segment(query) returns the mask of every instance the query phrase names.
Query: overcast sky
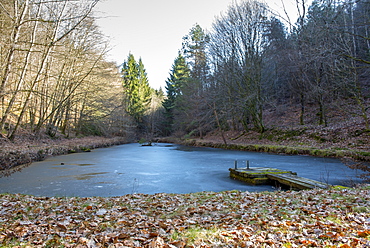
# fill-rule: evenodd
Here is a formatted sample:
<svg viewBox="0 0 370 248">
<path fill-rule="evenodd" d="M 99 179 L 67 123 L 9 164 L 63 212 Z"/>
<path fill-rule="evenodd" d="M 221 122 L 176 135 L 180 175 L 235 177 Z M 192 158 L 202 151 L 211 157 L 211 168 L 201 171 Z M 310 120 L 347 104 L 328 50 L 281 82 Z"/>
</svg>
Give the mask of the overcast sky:
<svg viewBox="0 0 370 248">
<path fill-rule="evenodd" d="M 129 53 L 133 54 L 137 60 L 141 58 L 146 69 L 151 87 L 157 89 L 161 86 L 164 91 L 165 82 L 168 77 L 173 63 L 182 45 L 182 38 L 189 33 L 190 30 L 197 22 L 203 29 L 210 30 L 215 17 L 226 11 L 228 7 L 234 0 L 135 0 L 100 0 L 95 9 L 96 15 L 98 18 L 98 24 L 105 35 L 109 37 L 111 48 L 108 59 L 114 61 L 119 65 L 126 60 Z M 281 0 L 265 0 L 269 5 L 276 9 L 281 8 Z M 287 6 L 296 0 L 283 0 Z"/>
</svg>

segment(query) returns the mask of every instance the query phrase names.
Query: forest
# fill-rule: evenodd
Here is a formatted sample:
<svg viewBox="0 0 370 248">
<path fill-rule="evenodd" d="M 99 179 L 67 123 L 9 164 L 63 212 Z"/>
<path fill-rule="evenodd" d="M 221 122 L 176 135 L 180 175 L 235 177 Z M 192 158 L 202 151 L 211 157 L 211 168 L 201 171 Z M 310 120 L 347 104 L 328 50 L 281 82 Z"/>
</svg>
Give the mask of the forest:
<svg viewBox="0 0 370 248">
<path fill-rule="evenodd" d="M 0 131 L 2 139 L 12 140 L 21 135 L 60 137 L 78 137 L 87 135 L 122 136 L 131 139 L 171 136 L 202 136 L 215 131 L 222 133 L 229 130 L 264 132 L 280 124 L 269 120 L 272 113 L 282 120 L 287 113 L 293 114 L 295 125 L 312 125 L 318 128 L 327 126 L 339 118 L 356 117 L 360 132 L 369 132 L 370 68 L 370 0 L 315 0 L 309 7 L 305 0 L 296 0 L 296 7 L 299 14 L 297 20 L 290 20 L 288 15 L 274 13 L 264 2 L 247 0 L 232 4 L 223 13 L 216 17 L 211 30 L 205 30 L 197 24 L 191 27 L 188 34 L 184 34 L 183 43 L 174 61 L 164 90 L 155 90 L 150 87 L 143 60 L 130 53 L 120 66 L 107 60 L 108 40 L 100 31 L 93 13 L 98 0 L 82 0 L 78 1 L 2 0 L 0 6 Z"/>
<path fill-rule="evenodd" d="M 284 25 L 284 19 L 271 13 L 265 4 L 254 1 L 247 1 L 230 7 L 227 12 L 216 19 L 210 32 L 206 32 L 196 25 L 184 39 L 183 50 L 174 63 L 171 76 L 167 82 L 167 98 L 164 103 L 167 127 L 170 132 L 180 131 L 195 134 L 200 136 L 216 128 L 220 130 L 239 129 L 247 131 L 253 128 L 262 134 L 266 130 L 267 112 L 274 112 L 282 117 L 286 112 L 297 112 L 296 123 L 301 125 L 310 124 L 326 127 L 334 115 L 350 115 L 360 117 L 365 129 L 369 129 L 369 47 L 370 1 L 328 1 L 315 1 L 307 9 L 304 3 L 297 1 L 300 15 L 294 25 Z M 313 110 L 316 116 L 314 120 L 306 119 L 306 109 Z"/>
</svg>

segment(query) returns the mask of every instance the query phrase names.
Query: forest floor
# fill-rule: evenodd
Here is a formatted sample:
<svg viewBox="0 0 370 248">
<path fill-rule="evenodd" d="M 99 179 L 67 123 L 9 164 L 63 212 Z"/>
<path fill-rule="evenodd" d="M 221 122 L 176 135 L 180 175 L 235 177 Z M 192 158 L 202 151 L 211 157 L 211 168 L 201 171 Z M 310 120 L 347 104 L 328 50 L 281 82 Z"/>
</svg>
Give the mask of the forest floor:
<svg viewBox="0 0 370 248">
<path fill-rule="evenodd" d="M 0 247 L 138 247 L 161 248 L 190 247 L 338 247 L 346 248 L 370 247 L 370 185 L 364 185 L 358 188 L 342 189 L 290 191 L 262 192 L 256 193 L 234 191 L 220 192 L 203 192 L 188 194 L 156 194 L 152 195 L 136 194 L 108 198 L 98 197 L 81 198 L 77 197 L 38 197 L 14 194 L 10 195 L 0 195 Z"/>
<path fill-rule="evenodd" d="M 304 120 L 306 125 L 299 125 L 299 111 L 296 109 L 285 109 L 281 110 L 276 110 L 266 111 L 264 115 L 266 130 L 262 135 L 253 131 L 245 132 L 241 135 L 233 132 L 226 132 L 225 136 L 230 143 L 247 144 L 280 145 L 280 146 L 301 147 L 321 149 L 338 149 L 349 150 L 370 151 L 370 130 L 366 129 L 364 119 L 359 116 L 355 116 L 344 113 L 338 113 L 333 110 L 328 113 L 328 120 L 326 125 L 318 125 L 318 118 L 313 109 L 308 109 Z M 205 139 L 216 138 L 211 133 L 211 137 L 206 136 Z M 218 135 L 218 142 L 222 141 L 220 135 Z"/>
</svg>

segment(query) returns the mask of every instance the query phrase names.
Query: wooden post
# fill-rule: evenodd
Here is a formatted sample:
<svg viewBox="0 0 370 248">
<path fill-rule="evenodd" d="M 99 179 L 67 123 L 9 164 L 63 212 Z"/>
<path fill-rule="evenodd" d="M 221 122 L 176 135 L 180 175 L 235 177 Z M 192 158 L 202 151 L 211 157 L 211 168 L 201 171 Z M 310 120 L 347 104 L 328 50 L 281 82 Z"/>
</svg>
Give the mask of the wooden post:
<svg viewBox="0 0 370 248">
<path fill-rule="evenodd" d="M 246 166 L 249 171 L 250 166 L 249 168 L 249 160 L 246 161 Z"/>
<path fill-rule="evenodd" d="M 235 160 L 234 163 L 235 171 L 237 168 L 237 160 Z"/>
</svg>

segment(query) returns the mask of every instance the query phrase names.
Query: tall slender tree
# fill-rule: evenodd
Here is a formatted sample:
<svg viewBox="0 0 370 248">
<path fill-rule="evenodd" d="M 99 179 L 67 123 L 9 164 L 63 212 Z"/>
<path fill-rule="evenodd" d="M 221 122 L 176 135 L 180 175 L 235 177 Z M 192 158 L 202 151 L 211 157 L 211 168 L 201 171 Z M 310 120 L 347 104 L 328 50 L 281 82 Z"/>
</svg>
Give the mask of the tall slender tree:
<svg viewBox="0 0 370 248">
<path fill-rule="evenodd" d="M 0 7 L 0 135 L 5 138 L 13 139 L 24 130 L 37 134 L 44 132 L 51 136 L 59 135 L 112 134 L 125 135 L 129 117 L 124 110 L 122 84 L 120 75 L 115 64 L 107 62 L 104 58 L 108 48 L 106 38 L 98 29 L 92 11 L 99 0 L 81 0 L 77 1 L 65 0 L 52 1 L 32 0 L 1 0 Z M 147 86 L 147 76 L 143 66 L 139 61 L 138 70 L 139 84 Z M 139 93 L 141 99 L 148 95 L 148 87 L 141 87 Z"/>
<path fill-rule="evenodd" d="M 249 0 L 233 6 L 230 6 L 226 15 L 218 19 L 214 25 L 211 37 L 211 45 L 210 49 L 213 57 L 213 63 L 217 69 L 223 70 L 222 74 L 228 75 L 218 76 L 220 87 L 225 87 L 232 102 L 231 106 L 237 105 L 238 118 L 246 131 L 250 120 L 259 132 L 264 132 L 265 128 L 263 120 L 263 111 L 265 98 L 263 88 L 262 74 L 264 53 L 268 43 L 266 32 L 269 23 L 267 17 L 266 6 L 258 1 Z"/>
<path fill-rule="evenodd" d="M 197 23 L 190 31 L 188 35 L 184 36 L 183 41 L 183 53 L 190 67 L 191 71 L 191 77 L 197 81 L 199 89 L 201 89 L 205 85 L 207 81 L 207 77 L 209 73 L 208 61 L 207 60 L 207 46 L 209 42 L 209 36 L 202 27 Z"/>
<path fill-rule="evenodd" d="M 181 53 L 179 53 L 172 66 L 171 72 L 169 77 L 166 82 L 166 93 L 167 97 L 162 104 L 164 108 L 164 117 L 165 115 L 164 124 L 164 130 L 166 135 L 170 135 L 172 132 L 174 127 L 173 126 L 175 119 L 175 108 L 180 107 L 180 98 L 183 94 L 183 88 L 186 83 L 190 78 L 190 71 L 189 67 Z M 181 111 L 180 109 L 176 112 Z"/>
<path fill-rule="evenodd" d="M 126 110 L 129 115 L 134 119 L 135 123 L 141 131 L 144 127 L 143 118 L 147 110 L 148 110 L 151 99 L 151 89 L 149 85 L 147 75 L 143 63 L 141 59 L 137 63 L 133 54 L 129 54 L 127 60 L 123 63 L 122 72 L 123 83 L 124 89 L 126 96 Z"/>
<path fill-rule="evenodd" d="M 209 125 L 207 119 L 203 112 L 203 109 L 208 109 L 208 106 L 206 102 L 207 97 L 205 95 L 208 87 L 210 70 L 209 69 L 207 53 L 207 48 L 209 41 L 209 36 L 206 32 L 200 25 L 196 24 L 193 28 L 191 28 L 188 35 L 184 36 L 183 41 L 183 53 L 189 65 L 191 78 L 183 87 L 183 91 L 184 93 L 182 97 L 183 101 L 182 112 L 183 115 L 181 124 L 187 133 L 202 135 L 206 126 Z"/>
</svg>

